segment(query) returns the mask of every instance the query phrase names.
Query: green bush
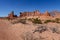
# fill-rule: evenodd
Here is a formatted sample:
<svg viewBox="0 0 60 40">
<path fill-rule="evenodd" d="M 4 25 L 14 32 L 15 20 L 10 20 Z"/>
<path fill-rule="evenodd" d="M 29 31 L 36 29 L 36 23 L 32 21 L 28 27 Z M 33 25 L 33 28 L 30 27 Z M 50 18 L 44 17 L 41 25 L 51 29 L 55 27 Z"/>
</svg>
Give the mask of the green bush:
<svg viewBox="0 0 60 40">
<path fill-rule="evenodd" d="M 32 18 L 27 19 L 30 21 L 32 21 Z"/>
<path fill-rule="evenodd" d="M 50 27 L 50 30 L 54 33 L 60 34 L 60 28 L 58 27 Z"/>
<path fill-rule="evenodd" d="M 59 21 L 60 21 L 59 17 L 58 19 L 57 17 L 55 20 L 56 23 L 60 23 Z"/>
<path fill-rule="evenodd" d="M 53 22 L 50 20 L 46 20 L 46 21 L 43 22 L 45 23 Z"/>
<path fill-rule="evenodd" d="M 51 20 L 51 22 L 55 23 L 55 20 Z"/>
<path fill-rule="evenodd" d="M 25 24 L 26 24 L 26 19 L 20 19 L 19 22 Z"/>
<path fill-rule="evenodd" d="M 19 23 L 26 24 L 26 19 L 19 19 L 19 20 L 11 22 L 13 24 Z"/>
<path fill-rule="evenodd" d="M 60 22 L 60 19 L 58 18 L 54 19 L 56 20 L 48 20 L 44 21 L 44 23 L 48 23 L 51 22 L 55 23 L 60 23 L 59 20 Z"/>
<path fill-rule="evenodd" d="M 42 24 L 42 21 L 40 19 L 36 18 L 37 19 L 33 19 L 32 23 L 37 24 Z"/>
<path fill-rule="evenodd" d="M 54 19 L 57 21 L 59 21 L 60 19 L 59 18 Z"/>
</svg>

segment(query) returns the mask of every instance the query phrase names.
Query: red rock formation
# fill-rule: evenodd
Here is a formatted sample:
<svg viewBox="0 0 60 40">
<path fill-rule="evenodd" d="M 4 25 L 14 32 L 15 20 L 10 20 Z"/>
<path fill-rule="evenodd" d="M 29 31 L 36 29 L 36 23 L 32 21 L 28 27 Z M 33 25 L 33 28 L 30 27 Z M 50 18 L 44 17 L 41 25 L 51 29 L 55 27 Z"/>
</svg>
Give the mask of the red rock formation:
<svg viewBox="0 0 60 40">
<path fill-rule="evenodd" d="M 35 12 L 20 12 L 20 16 L 18 17 L 32 17 L 37 16 L 38 17 L 45 16 L 48 17 L 46 16 L 51 16 L 47 10 L 44 14 L 42 14 L 38 11 L 33 11 Z"/>
<path fill-rule="evenodd" d="M 15 18 L 16 17 L 18 16 L 16 15 L 14 15 L 14 11 L 12 11 L 9 15 L 8 13 L 8 18 L 11 19 Z"/>
<path fill-rule="evenodd" d="M 44 16 L 50 16 L 50 15 L 47 10 L 44 14 Z"/>
<path fill-rule="evenodd" d="M 20 17 L 32 16 L 39 16 L 40 14 L 40 12 L 39 11 L 35 11 L 33 12 L 26 12 L 20 13 Z"/>
<path fill-rule="evenodd" d="M 34 12 L 34 16 L 38 16 L 41 15 L 39 11 L 37 10 L 35 11 Z"/>
</svg>

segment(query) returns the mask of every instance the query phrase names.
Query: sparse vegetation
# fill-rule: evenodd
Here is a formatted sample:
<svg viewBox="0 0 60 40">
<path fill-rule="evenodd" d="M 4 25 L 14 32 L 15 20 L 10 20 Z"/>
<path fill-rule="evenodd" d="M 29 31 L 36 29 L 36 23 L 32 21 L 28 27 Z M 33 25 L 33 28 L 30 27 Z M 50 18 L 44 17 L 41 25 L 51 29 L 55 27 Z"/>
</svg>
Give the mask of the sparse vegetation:
<svg viewBox="0 0 60 40">
<path fill-rule="evenodd" d="M 57 27 L 52 27 L 50 28 L 53 33 L 55 33 L 60 34 L 60 29 Z"/>
<path fill-rule="evenodd" d="M 33 33 L 37 32 L 41 33 L 47 30 L 47 27 L 45 26 L 39 26 L 38 28 L 37 26 L 37 30 L 36 28 Z"/>
<path fill-rule="evenodd" d="M 22 40 L 43 40 L 44 38 L 39 35 L 38 37 L 35 37 L 32 33 L 28 32 L 24 33 L 21 35 Z"/>
<path fill-rule="evenodd" d="M 26 19 L 20 19 L 19 22 L 25 24 L 26 24 Z"/>
<path fill-rule="evenodd" d="M 13 24 L 19 23 L 26 24 L 26 19 L 21 19 L 11 22 Z"/>
<path fill-rule="evenodd" d="M 47 23 L 51 22 L 56 23 L 60 23 L 60 19 L 58 18 L 54 19 L 56 20 L 47 20 L 43 23 Z"/>
<path fill-rule="evenodd" d="M 42 24 L 42 21 L 40 19 L 36 18 L 37 19 L 33 19 L 32 23 L 37 24 Z"/>
<path fill-rule="evenodd" d="M 51 22 L 55 23 L 55 20 L 51 20 Z"/>
<path fill-rule="evenodd" d="M 22 39 L 25 40 L 33 40 L 33 34 L 29 32 L 25 32 L 27 33 L 23 33 L 21 36 Z"/>
<path fill-rule="evenodd" d="M 43 23 L 47 23 L 52 22 L 51 20 L 47 20 Z"/>
<path fill-rule="evenodd" d="M 59 17 L 58 19 L 57 17 L 55 20 L 56 23 L 60 23 L 59 21 L 60 21 Z"/>
<path fill-rule="evenodd" d="M 31 21 L 34 19 L 32 18 L 27 19 L 30 21 Z"/>
<path fill-rule="evenodd" d="M 60 23 L 59 21 L 60 19 L 56 18 L 55 20 L 48 20 L 44 21 L 44 23 L 48 23 L 51 22 L 56 23 Z"/>
</svg>

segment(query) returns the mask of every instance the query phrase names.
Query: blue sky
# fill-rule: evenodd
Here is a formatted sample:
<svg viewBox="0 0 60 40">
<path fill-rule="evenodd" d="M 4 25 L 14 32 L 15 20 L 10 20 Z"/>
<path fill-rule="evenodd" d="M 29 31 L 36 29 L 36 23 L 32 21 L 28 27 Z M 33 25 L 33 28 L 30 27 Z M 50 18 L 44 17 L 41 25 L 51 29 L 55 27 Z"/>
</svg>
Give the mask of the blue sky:
<svg viewBox="0 0 60 40">
<path fill-rule="evenodd" d="M 14 11 L 15 14 L 19 15 L 19 12 L 29 11 L 33 12 L 31 11 L 39 10 L 41 12 L 45 12 L 46 10 L 50 12 L 51 11 L 56 10 L 60 11 L 60 0 L 0 0 L 0 16 L 3 17 L 1 16 L 6 16 L 12 11 Z"/>
</svg>

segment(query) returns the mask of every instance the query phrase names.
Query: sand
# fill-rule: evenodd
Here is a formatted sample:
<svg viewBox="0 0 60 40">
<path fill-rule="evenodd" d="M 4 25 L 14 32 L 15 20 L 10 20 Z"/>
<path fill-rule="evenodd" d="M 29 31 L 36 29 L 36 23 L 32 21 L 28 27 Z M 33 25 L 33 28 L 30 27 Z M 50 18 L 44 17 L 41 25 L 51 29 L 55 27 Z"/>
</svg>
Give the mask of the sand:
<svg viewBox="0 0 60 40">
<path fill-rule="evenodd" d="M 30 38 L 33 36 L 35 37 L 33 38 L 36 38 L 38 40 L 60 40 L 60 34 L 55 33 L 51 33 L 53 32 L 49 29 L 49 27 L 60 27 L 60 24 L 54 23 L 42 24 L 37 25 L 39 24 L 35 25 L 31 24 L 24 24 L 20 23 L 14 24 L 10 23 L 8 20 L 0 20 L 0 40 L 23 40 L 24 37 L 21 37 L 27 34 L 27 33 L 32 35 L 32 36 L 28 36 Z M 42 26 L 40 25 L 46 26 L 48 26 L 46 27 L 50 30 L 45 31 L 41 33 L 37 32 L 33 33 L 33 32 L 38 26 Z M 41 37 L 40 39 L 38 38 Z M 26 37 L 26 36 L 25 36 L 25 37 Z"/>
</svg>

